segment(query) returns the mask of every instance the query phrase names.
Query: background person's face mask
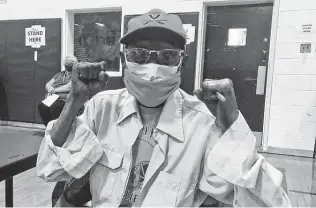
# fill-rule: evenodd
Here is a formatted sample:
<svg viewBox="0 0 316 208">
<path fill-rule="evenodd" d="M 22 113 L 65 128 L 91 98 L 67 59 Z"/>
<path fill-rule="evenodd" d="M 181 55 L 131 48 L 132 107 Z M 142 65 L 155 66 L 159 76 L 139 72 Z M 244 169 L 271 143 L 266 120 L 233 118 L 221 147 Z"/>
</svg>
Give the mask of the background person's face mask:
<svg viewBox="0 0 316 208">
<path fill-rule="evenodd" d="M 182 62 L 177 66 L 166 66 L 155 64 L 146 64 L 142 65 L 138 64 L 135 64 L 131 62 L 127 62 L 127 68 L 125 71 L 124 82 L 127 89 L 129 93 L 133 95 L 142 105 L 149 107 L 154 107 L 159 105 L 166 101 L 169 96 L 179 88 L 181 81 L 181 74 L 179 68 Z"/>
</svg>

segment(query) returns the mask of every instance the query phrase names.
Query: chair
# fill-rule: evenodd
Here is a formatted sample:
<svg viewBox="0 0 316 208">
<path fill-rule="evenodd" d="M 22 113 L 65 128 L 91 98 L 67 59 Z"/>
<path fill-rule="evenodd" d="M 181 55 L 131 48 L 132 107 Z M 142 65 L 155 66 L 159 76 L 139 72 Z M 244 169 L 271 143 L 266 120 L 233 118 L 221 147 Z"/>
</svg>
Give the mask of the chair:
<svg viewBox="0 0 316 208">
<path fill-rule="evenodd" d="M 52 207 L 59 206 L 61 205 L 59 204 L 65 204 L 68 206 L 72 205 L 76 207 L 84 207 L 87 202 L 91 201 L 92 197 L 90 190 L 89 176 L 89 172 L 82 177 L 83 178 L 77 179 L 73 179 L 69 181 L 63 181 L 57 182 L 53 191 L 52 196 Z"/>
</svg>

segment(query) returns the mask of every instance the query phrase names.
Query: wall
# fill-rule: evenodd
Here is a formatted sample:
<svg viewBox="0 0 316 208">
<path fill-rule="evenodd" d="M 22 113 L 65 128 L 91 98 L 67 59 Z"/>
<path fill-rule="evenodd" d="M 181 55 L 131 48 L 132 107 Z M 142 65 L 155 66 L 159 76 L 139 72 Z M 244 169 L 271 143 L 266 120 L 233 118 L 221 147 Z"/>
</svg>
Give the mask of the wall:
<svg viewBox="0 0 316 208">
<path fill-rule="evenodd" d="M 309 150 L 313 150 L 316 134 L 316 0 L 281 0 L 279 10 L 278 25 L 274 66 L 269 126 L 268 141 L 269 146 L 293 149 Z M 312 53 L 308 54 L 300 54 L 300 43 L 312 42 Z M 302 33 L 302 26 L 305 24 L 314 24 L 311 33 Z"/>
<path fill-rule="evenodd" d="M 44 0 L 15 0 L 13 1 L 9 1 L 5 4 L 0 4 L 0 20 L 19 19 L 31 19 L 54 18 L 62 18 L 63 27 L 62 28 L 64 36 L 62 38 L 62 57 L 63 57 L 69 54 L 73 54 L 73 43 L 67 40 L 72 39 L 73 34 L 72 32 L 73 12 L 82 12 L 83 8 L 87 12 L 93 12 L 117 9 L 122 9 L 123 16 L 131 14 L 138 14 L 146 12 L 155 6 L 163 9 L 167 12 L 198 12 L 202 2 L 198 0 L 188 1 L 184 1 L 162 0 L 158 1 L 138 0 L 117 0 L 113 1 L 95 0 L 86 1 L 66 0 L 58 0 L 54 1 Z M 122 74 L 111 73 L 115 76 L 119 76 Z"/>
<path fill-rule="evenodd" d="M 316 53 L 315 49 L 316 45 L 316 0 L 275 0 L 277 7 L 275 13 L 278 18 L 276 23 L 277 27 L 276 36 L 276 41 L 271 41 L 270 71 L 272 76 L 268 78 L 267 92 L 271 92 L 271 96 L 267 94 L 265 124 L 266 145 L 274 147 L 309 150 L 313 149 L 316 133 Z M 67 22 L 72 20 L 66 14 L 66 9 L 72 12 L 77 11 L 83 8 L 92 10 L 107 8 L 118 8 L 122 6 L 123 15 L 142 13 L 147 11 L 151 8 L 157 6 L 169 12 L 201 12 L 203 7 L 203 1 L 195 0 L 167 0 L 159 1 L 137 0 L 117 0 L 113 1 L 99 0 L 82 1 L 72 0 L 55 1 L 43 0 L 9 0 L 7 4 L 0 4 L 0 19 L 63 18 L 63 30 L 64 34 L 62 42 L 63 47 L 62 56 L 72 52 L 72 43 L 66 41 L 66 37 L 70 38 L 71 34 L 66 30 L 69 30 Z M 299 54 L 299 48 L 300 42 L 313 42 L 312 53 L 305 55 Z M 203 57 L 202 53 L 203 49 L 202 32 L 198 36 L 198 57 Z M 313 29 L 311 33 L 301 33 L 301 24 L 313 24 Z M 227 2 L 226 0 L 216 0 L 210 2 L 220 3 Z M 203 63 L 197 62 L 197 69 L 202 68 Z M 256 0 L 244 0 L 253 4 Z M 230 0 L 230 3 L 234 3 L 239 0 Z M 203 21 L 203 14 L 199 19 Z"/>
<path fill-rule="evenodd" d="M 67 23 L 69 20 L 66 10 L 76 10 L 84 8 L 87 9 L 92 9 L 113 8 L 111 7 L 117 8 L 122 6 L 126 0 L 105 1 L 99 0 L 82 1 L 70 0 L 58 0 L 54 1 L 46 0 L 15 0 L 13 1 L 9 1 L 5 4 L 0 4 L 0 20 L 19 19 L 32 19 L 55 18 L 62 18 L 62 33 L 66 35 L 62 37 L 62 58 L 69 54 L 72 54 L 73 50 L 72 48 L 73 44 L 69 44 L 69 40 L 67 43 L 66 39 L 73 35 L 66 32 L 69 31 L 69 27 Z"/>
</svg>

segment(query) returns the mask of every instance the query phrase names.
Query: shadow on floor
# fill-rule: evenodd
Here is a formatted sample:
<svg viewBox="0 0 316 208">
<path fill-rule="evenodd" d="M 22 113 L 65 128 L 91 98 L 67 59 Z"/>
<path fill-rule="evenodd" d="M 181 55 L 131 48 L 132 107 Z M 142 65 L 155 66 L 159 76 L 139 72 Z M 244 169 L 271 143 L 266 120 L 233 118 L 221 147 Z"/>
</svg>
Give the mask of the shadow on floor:
<svg viewBox="0 0 316 208">
<path fill-rule="evenodd" d="M 44 137 L 45 133 L 45 131 L 43 130 L 41 131 L 37 131 L 32 134 L 32 135 L 37 136 L 39 136 Z"/>
</svg>

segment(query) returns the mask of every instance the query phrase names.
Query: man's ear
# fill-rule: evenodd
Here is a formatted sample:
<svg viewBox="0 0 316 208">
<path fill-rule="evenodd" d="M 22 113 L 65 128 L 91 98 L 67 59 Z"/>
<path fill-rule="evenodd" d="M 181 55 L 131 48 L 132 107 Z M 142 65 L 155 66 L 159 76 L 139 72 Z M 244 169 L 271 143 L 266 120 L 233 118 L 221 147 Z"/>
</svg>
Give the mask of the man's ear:
<svg viewBox="0 0 316 208">
<path fill-rule="evenodd" d="M 119 53 L 122 66 L 122 69 L 126 69 L 126 62 L 124 53 L 121 51 Z"/>
</svg>

